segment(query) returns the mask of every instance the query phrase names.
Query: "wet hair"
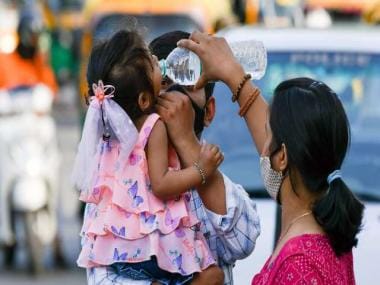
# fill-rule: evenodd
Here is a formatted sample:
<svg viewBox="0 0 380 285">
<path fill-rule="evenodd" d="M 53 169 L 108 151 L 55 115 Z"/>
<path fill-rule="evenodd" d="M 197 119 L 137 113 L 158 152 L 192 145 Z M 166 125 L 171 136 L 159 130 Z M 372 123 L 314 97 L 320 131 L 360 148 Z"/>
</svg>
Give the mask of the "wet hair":
<svg viewBox="0 0 380 285">
<path fill-rule="evenodd" d="M 157 60 L 165 59 L 169 55 L 171 51 L 177 47 L 177 42 L 182 39 L 187 39 L 191 36 L 188 32 L 180 31 L 172 31 L 174 32 L 169 32 L 162 35 L 156 38 L 149 43 L 149 48 L 154 55 L 159 59 Z M 206 101 L 212 96 L 215 84 L 216 83 L 210 82 L 206 84 L 205 89 Z"/>
<path fill-rule="evenodd" d="M 94 96 L 92 89 L 92 84 L 102 80 L 105 85 L 112 85 L 116 88 L 113 100 L 119 104 L 127 113 L 133 121 L 145 113 L 140 108 L 138 104 L 138 97 L 141 92 L 147 92 L 154 96 L 154 88 L 150 75 L 153 68 L 150 53 L 143 40 L 137 32 L 123 30 L 116 33 L 109 39 L 94 46 L 90 56 L 87 71 L 87 79 L 89 96 Z"/>
<path fill-rule="evenodd" d="M 303 182 L 308 190 L 315 195 L 316 199 L 312 207 L 312 211 L 316 220 L 326 233 L 337 256 L 350 251 L 358 242 L 357 235 L 361 229 L 364 206 L 355 196 L 341 178 L 335 179 L 329 186 L 327 178 L 333 171 L 340 170 L 350 143 L 350 129 L 348 120 L 341 102 L 336 94 L 326 84 L 307 78 L 297 78 L 282 82 L 275 90 L 273 99 L 270 109 L 270 117 L 269 122 L 273 135 L 270 149 L 273 151 L 280 148 L 281 144 L 285 144 L 288 157 L 290 175 L 295 168 L 299 173 Z M 292 186 L 294 181 L 291 176 Z"/>
</svg>

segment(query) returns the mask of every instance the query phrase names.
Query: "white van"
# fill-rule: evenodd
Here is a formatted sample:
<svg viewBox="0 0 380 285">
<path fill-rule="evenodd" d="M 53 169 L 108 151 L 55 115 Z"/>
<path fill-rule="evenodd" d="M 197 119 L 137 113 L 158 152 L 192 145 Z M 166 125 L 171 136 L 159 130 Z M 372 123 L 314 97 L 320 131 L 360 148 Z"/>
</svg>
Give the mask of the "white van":
<svg viewBox="0 0 380 285">
<path fill-rule="evenodd" d="M 352 133 L 352 143 L 342 170 L 345 181 L 365 204 L 364 226 L 360 234 L 358 247 L 354 249 L 354 266 L 357 284 L 371 285 L 380 284 L 380 108 L 380 29 L 349 29 L 345 28 L 328 30 L 284 29 L 277 30 L 245 26 L 223 30 L 220 35 L 226 37 L 228 42 L 255 39 L 263 42 L 268 52 L 268 65 L 266 75 L 262 80 L 255 82 L 261 89 L 264 96 L 269 101 L 275 87 L 282 81 L 286 79 L 303 76 L 311 77 L 325 82 L 340 96 L 350 121 Z M 221 169 L 236 182 L 242 184 L 256 202 L 261 220 L 262 234 L 258 239 L 253 254 L 248 258 L 237 263 L 234 269 L 235 284 L 241 285 L 250 284 L 253 276 L 260 270 L 271 253 L 275 242 L 276 205 L 265 192 L 259 170 L 259 158 L 244 121 L 237 116 L 238 106 L 231 103 L 231 93 L 223 83 L 217 83 L 214 93 L 217 100 L 217 115 L 211 128 L 206 131 L 206 139 L 211 142 L 218 143 L 225 154 L 225 160 Z"/>
</svg>

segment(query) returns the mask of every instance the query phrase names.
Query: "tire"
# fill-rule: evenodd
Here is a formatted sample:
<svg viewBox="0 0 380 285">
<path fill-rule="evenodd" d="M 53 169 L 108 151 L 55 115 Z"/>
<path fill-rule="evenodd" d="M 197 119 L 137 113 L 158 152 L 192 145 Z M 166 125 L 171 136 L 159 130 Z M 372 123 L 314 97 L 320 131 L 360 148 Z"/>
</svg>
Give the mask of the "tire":
<svg viewBox="0 0 380 285">
<path fill-rule="evenodd" d="M 42 274 L 44 270 L 44 264 L 43 260 L 44 258 L 44 247 L 35 232 L 34 226 L 36 222 L 38 211 L 37 212 L 25 213 L 24 215 L 25 235 L 28 255 L 29 257 L 29 269 L 32 275 L 36 276 Z"/>
</svg>

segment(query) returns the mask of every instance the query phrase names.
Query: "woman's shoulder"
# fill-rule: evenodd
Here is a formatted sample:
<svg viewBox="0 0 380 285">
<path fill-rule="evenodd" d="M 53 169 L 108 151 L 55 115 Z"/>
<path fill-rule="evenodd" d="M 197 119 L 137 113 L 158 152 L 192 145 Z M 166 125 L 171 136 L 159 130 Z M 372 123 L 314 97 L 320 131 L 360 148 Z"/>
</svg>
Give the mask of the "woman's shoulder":
<svg viewBox="0 0 380 285">
<path fill-rule="evenodd" d="M 301 256 L 304 258 L 312 260 L 324 259 L 329 256 L 333 257 L 335 255 L 332 247 L 327 236 L 322 234 L 303 234 L 292 238 L 288 240 L 282 249 L 278 257 L 280 262 L 284 260 L 288 259 L 293 256 Z"/>
<path fill-rule="evenodd" d="M 334 251 L 327 236 L 322 234 L 305 234 L 298 236 L 291 239 L 285 244 L 276 262 L 276 266 L 281 272 L 286 268 L 298 269 L 306 274 L 310 274 L 311 272 L 316 276 L 332 278 L 339 276 L 342 280 L 352 273 L 352 252 L 349 252 L 340 257 L 336 256 Z M 339 282 L 335 284 L 343 284 Z"/>
</svg>

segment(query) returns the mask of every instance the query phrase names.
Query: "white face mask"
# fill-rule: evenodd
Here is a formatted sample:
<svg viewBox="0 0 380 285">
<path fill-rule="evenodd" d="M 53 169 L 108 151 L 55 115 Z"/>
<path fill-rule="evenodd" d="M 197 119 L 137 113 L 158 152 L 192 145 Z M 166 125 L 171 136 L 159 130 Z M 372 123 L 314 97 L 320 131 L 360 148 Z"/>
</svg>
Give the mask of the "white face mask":
<svg viewBox="0 0 380 285">
<path fill-rule="evenodd" d="M 261 175 L 264 182 L 264 185 L 266 189 L 269 194 L 276 202 L 278 201 L 277 197 L 283 180 L 283 174 L 280 172 L 273 169 L 272 170 L 270 158 L 267 156 L 263 156 L 261 157 L 260 158 L 260 163 Z"/>
</svg>

